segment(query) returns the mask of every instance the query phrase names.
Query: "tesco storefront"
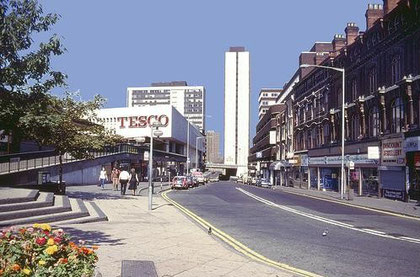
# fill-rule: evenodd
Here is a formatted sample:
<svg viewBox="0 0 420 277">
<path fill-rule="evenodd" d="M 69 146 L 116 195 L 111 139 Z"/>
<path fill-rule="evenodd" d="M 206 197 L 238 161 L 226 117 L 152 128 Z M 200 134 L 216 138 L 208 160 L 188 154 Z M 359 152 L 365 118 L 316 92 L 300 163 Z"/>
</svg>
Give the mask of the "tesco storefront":
<svg viewBox="0 0 420 277">
<path fill-rule="evenodd" d="M 153 122 L 159 122 L 162 133 L 156 146 L 158 150 L 183 157 L 186 161 L 187 147 L 187 136 L 189 133 L 189 168 L 196 168 L 196 159 L 200 165 L 203 161 L 203 155 L 205 147 L 204 137 L 196 126 L 188 122 L 173 106 L 169 105 L 164 106 L 161 105 L 157 106 L 129 107 L 103 109 L 96 111 L 98 121 L 94 123 L 103 125 L 107 129 L 123 137 L 129 141 L 140 141 L 146 137 L 150 137 L 151 131 L 150 127 Z M 185 162 L 177 165 L 176 171 L 182 171 L 185 166 Z M 148 153 L 144 153 L 146 157 L 142 157 L 137 163 L 147 163 L 147 157 Z"/>
</svg>

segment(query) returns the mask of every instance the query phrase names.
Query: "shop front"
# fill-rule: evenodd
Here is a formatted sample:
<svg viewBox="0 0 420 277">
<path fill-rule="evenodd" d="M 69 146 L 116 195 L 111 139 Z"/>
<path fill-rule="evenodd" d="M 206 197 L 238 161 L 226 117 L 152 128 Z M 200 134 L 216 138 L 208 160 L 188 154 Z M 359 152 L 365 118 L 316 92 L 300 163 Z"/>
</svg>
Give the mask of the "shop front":
<svg viewBox="0 0 420 277">
<path fill-rule="evenodd" d="M 408 191 L 408 195 L 410 199 L 420 200 L 420 137 L 411 137 L 405 138 L 404 145 L 404 151 L 406 155 L 406 164 L 408 168 L 408 184 L 409 186 Z"/>
<path fill-rule="evenodd" d="M 307 188 L 308 186 L 308 177 L 310 177 L 310 173 L 308 169 L 308 155 L 306 154 L 295 154 L 293 160 L 291 161 L 292 163 L 292 167 L 288 175 L 288 180 L 289 186 L 297 187 L 302 188 Z"/>
<path fill-rule="evenodd" d="M 381 155 L 380 178 L 379 177 L 380 185 L 381 195 L 386 198 L 400 200 L 404 201 L 407 200 L 408 193 L 408 187 L 406 183 L 407 178 L 406 177 L 407 173 L 405 162 L 405 156 L 403 146 L 403 139 L 400 137 L 396 138 L 382 140 Z"/>
<path fill-rule="evenodd" d="M 351 155 L 346 155 L 344 160 L 346 172 L 345 181 L 345 185 L 349 185 L 350 189 L 352 189 L 359 195 L 364 195 L 369 194 L 374 195 L 378 195 L 378 186 L 374 187 L 374 180 L 378 180 L 378 173 L 379 159 L 369 159 L 368 154 L 355 154 Z M 316 188 L 319 190 L 339 191 L 341 180 L 341 156 L 326 156 L 322 157 L 309 157 L 309 164 L 311 180 L 311 187 Z"/>
</svg>

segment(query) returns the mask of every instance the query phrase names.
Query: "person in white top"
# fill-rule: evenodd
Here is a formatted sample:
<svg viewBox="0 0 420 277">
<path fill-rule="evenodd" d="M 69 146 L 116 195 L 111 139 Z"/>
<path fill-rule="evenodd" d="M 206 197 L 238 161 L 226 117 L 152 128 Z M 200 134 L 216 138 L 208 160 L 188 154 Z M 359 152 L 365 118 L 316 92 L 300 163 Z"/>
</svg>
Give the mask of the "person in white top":
<svg viewBox="0 0 420 277">
<path fill-rule="evenodd" d="M 119 176 L 120 185 L 121 191 L 121 195 L 125 195 L 128 181 L 129 181 L 130 175 L 124 168 L 120 173 Z"/>
<path fill-rule="evenodd" d="M 104 189 L 105 181 L 108 180 L 107 173 L 104 167 L 103 166 L 100 172 L 99 178 L 100 184 L 99 186 L 103 187 L 101 188 Z"/>
</svg>

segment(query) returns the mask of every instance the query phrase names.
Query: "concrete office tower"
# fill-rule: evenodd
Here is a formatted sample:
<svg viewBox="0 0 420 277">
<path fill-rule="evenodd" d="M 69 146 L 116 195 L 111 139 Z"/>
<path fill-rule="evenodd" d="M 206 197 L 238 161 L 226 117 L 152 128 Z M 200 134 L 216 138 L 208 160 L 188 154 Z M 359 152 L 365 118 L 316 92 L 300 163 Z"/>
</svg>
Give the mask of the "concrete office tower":
<svg viewBox="0 0 420 277">
<path fill-rule="evenodd" d="M 221 161 L 219 153 L 220 149 L 220 135 L 219 133 L 214 131 L 215 130 L 208 130 L 210 131 L 206 131 L 206 156 L 207 162 L 212 163 L 219 163 L 224 161 Z"/>
<path fill-rule="evenodd" d="M 238 165 L 237 175 L 247 172 L 248 156 L 249 152 L 250 118 L 250 59 L 249 52 L 243 47 L 232 47 L 225 54 L 225 87 L 224 102 L 225 106 L 224 137 L 224 163 L 228 165 Z"/>
<path fill-rule="evenodd" d="M 169 104 L 173 106 L 185 117 L 193 124 L 197 126 L 201 131 L 205 130 L 205 90 L 204 86 L 188 86 L 187 81 L 171 81 L 173 82 L 152 83 L 150 87 L 127 87 L 127 107 L 153 106 L 162 105 L 167 105 Z"/>
<path fill-rule="evenodd" d="M 278 97 L 282 91 L 282 89 L 276 88 L 262 88 L 260 91 L 258 100 L 259 106 L 259 121 L 265 115 L 268 110 L 270 106 L 276 104 L 276 101 Z"/>
</svg>

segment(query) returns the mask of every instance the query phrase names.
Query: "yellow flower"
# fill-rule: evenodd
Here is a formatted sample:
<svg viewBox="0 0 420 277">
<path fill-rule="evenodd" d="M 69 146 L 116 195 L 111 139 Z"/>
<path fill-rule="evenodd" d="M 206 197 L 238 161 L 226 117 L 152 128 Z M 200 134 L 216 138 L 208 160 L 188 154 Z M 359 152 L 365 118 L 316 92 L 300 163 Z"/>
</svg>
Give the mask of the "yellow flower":
<svg viewBox="0 0 420 277">
<path fill-rule="evenodd" d="M 50 238 L 49 237 L 47 244 L 51 246 L 55 244 L 54 239 Z"/>
<path fill-rule="evenodd" d="M 51 226 L 48 224 L 41 224 L 40 227 L 41 229 L 51 231 Z"/>
<path fill-rule="evenodd" d="M 40 224 L 36 223 L 34 225 L 33 223 L 33 228 L 40 228 Z"/>
<path fill-rule="evenodd" d="M 31 270 L 27 268 L 26 268 L 21 271 L 26 275 L 30 275 L 31 274 Z"/>
<path fill-rule="evenodd" d="M 41 260 L 37 263 L 42 266 L 46 264 L 47 263 L 43 260 Z"/>
<path fill-rule="evenodd" d="M 58 249 L 57 245 L 52 245 L 54 246 L 49 246 L 45 251 L 47 254 L 52 255 L 56 252 L 58 251 Z"/>
</svg>

